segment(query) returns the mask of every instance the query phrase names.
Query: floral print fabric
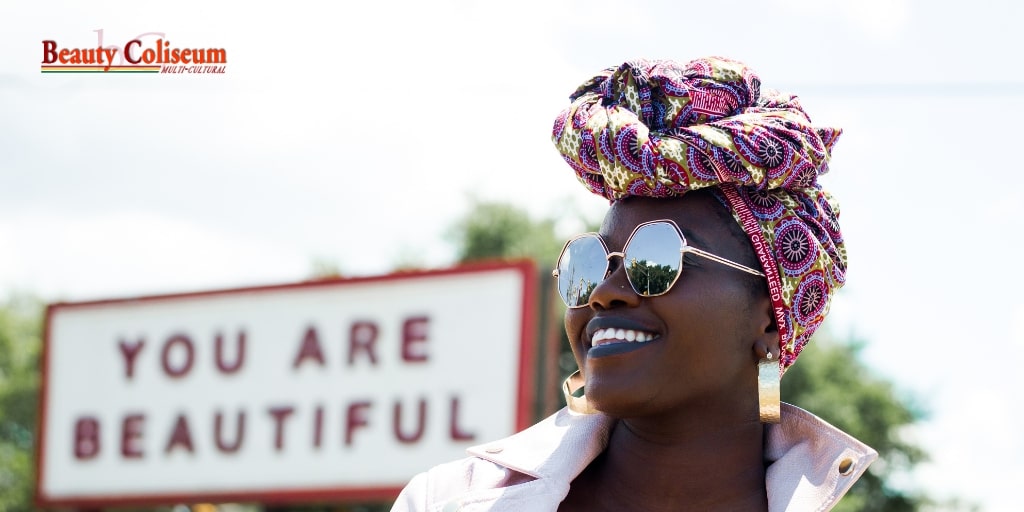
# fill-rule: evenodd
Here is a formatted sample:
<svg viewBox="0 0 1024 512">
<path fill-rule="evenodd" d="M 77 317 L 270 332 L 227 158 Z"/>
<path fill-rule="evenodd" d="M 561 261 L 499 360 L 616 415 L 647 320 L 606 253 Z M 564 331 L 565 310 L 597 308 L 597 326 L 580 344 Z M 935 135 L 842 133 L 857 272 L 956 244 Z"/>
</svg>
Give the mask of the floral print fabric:
<svg viewBox="0 0 1024 512">
<path fill-rule="evenodd" d="M 665 60 L 635 60 L 605 70 L 580 86 L 570 97 L 572 103 L 554 121 L 552 139 L 560 153 L 587 189 L 612 201 L 628 196 L 669 197 L 712 186 L 750 238 L 766 275 L 782 346 L 780 362 L 783 371 L 791 365 L 828 312 L 831 296 L 845 282 L 846 252 L 837 220 L 839 212 L 836 202 L 818 183 L 818 177 L 827 172 L 831 150 L 841 132 L 838 128 L 813 125 L 795 96 L 761 88 L 759 76 L 739 61 L 710 56 L 683 64 Z"/>
</svg>

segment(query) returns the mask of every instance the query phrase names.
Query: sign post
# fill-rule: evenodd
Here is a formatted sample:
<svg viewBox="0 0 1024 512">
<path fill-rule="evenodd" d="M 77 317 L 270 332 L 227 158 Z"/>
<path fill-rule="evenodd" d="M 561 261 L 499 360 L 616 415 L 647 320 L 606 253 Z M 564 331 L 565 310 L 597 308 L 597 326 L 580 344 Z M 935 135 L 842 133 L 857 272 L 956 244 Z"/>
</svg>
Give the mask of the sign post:
<svg viewBox="0 0 1024 512">
<path fill-rule="evenodd" d="M 47 308 L 37 498 L 44 507 L 232 501 L 294 502 L 335 499 L 392 499 L 412 475 L 438 463 L 463 457 L 465 447 L 512 434 L 530 423 L 532 403 L 535 270 L 524 262 L 231 290 L 53 305 Z"/>
</svg>

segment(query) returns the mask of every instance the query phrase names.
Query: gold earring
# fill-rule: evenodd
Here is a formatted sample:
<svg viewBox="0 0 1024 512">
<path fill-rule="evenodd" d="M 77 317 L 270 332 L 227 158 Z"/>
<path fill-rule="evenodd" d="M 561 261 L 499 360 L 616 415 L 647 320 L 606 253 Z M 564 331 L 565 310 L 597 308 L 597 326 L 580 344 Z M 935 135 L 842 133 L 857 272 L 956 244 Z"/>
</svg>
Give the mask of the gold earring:
<svg viewBox="0 0 1024 512">
<path fill-rule="evenodd" d="M 780 389 L 781 369 L 778 361 L 774 361 L 769 351 L 764 359 L 758 361 L 758 387 L 759 415 L 761 423 L 780 423 Z"/>
<path fill-rule="evenodd" d="M 585 380 L 580 370 L 577 370 L 564 381 L 563 386 L 563 392 L 565 397 L 566 403 L 571 411 L 582 414 L 592 414 L 598 412 L 590 404 L 585 395 L 578 397 L 574 396 L 575 392 L 583 388 Z"/>
</svg>

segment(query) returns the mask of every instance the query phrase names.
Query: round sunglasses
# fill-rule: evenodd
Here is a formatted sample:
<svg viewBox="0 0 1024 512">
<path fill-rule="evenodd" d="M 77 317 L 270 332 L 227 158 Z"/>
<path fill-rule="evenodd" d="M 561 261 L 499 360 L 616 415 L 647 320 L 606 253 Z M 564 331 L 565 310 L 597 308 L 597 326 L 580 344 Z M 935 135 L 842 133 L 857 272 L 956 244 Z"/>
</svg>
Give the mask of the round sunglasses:
<svg viewBox="0 0 1024 512">
<path fill-rule="evenodd" d="M 593 290 L 608 276 L 611 257 L 622 257 L 628 281 L 635 293 L 641 296 L 652 297 L 667 294 L 681 274 L 684 253 L 690 253 L 760 277 L 766 276 L 760 271 L 690 246 L 677 224 L 671 220 L 665 219 L 642 223 L 634 229 L 621 252 L 609 252 L 604 240 L 596 233 L 587 233 L 575 236 L 566 243 L 558 259 L 557 268 L 552 271 L 552 276 L 556 278 L 560 297 L 569 309 L 588 306 Z"/>
</svg>

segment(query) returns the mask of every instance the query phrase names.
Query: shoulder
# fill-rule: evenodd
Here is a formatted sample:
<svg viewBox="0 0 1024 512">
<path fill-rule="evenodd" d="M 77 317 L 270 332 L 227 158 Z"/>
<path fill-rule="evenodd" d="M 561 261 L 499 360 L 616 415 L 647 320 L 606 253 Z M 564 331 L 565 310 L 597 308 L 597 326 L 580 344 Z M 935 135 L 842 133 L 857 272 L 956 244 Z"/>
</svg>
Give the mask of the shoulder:
<svg viewBox="0 0 1024 512">
<path fill-rule="evenodd" d="M 438 465 L 413 477 L 402 491 L 395 503 L 391 511 L 439 511 L 451 500 L 470 493 L 498 489 L 512 485 L 523 477 L 510 469 L 476 457 L 469 457 Z"/>
<path fill-rule="evenodd" d="M 469 457 L 436 466 L 414 477 L 403 490 L 392 511 L 442 511 L 451 503 L 462 504 L 452 509 L 464 510 L 466 504 L 476 504 L 487 510 L 515 510 L 536 509 L 543 502 L 556 504 L 562 500 L 572 479 L 605 447 L 612 420 L 602 415 L 579 415 L 564 409 L 535 425 L 508 438 L 472 447 L 467 450 Z"/>
<path fill-rule="evenodd" d="M 807 411 L 788 404 L 782 404 L 782 424 L 767 426 L 765 457 L 770 464 L 767 469 L 766 480 L 771 510 L 830 510 L 863 474 L 878 455 L 875 450 Z"/>
</svg>

